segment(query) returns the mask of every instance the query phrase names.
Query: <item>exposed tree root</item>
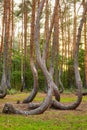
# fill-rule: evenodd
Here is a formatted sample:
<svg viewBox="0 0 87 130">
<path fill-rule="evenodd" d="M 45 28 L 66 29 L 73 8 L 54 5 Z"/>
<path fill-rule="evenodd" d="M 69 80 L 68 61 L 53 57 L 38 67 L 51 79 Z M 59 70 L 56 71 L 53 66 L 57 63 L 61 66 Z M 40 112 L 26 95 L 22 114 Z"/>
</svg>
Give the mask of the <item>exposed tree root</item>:
<svg viewBox="0 0 87 130">
<path fill-rule="evenodd" d="M 35 109 L 41 106 L 42 103 L 29 103 L 28 105 L 28 109 Z"/>
<path fill-rule="evenodd" d="M 49 107 L 52 100 L 52 97 L 53 89 L 50 87 L 48 90 L 47 96 L 41 105 L 37 108 L 33 110 L 28 111 L 24 111 L 16 109 L 12 104 L 6 103 L 4 107 L 2 112 L 8 114 L 12 114 L 10 113 L 16 114 L 29 115 L 34 115 L 41 114 Z"/>
<path fill-rule="evenodd" d="M 39 90 L 33 89 L 31 93 L 27 98 L 23 100 L 23 103 L 28 103 L 32 101 L 33 101 L 33 100 L 35 97 L 38 91 Z"/>
<path fill-rule="evenodd" d="M 80 91 L 79 90 L 77 99 L 74 103 L 66 105 L 65 105 L 55 100 L 52 102 L 52 107 L 56 108 L 54 109 L 67 110 L 73 110 L 77 108 L 80 104 L 82 100 L 82 91 Z"/>
</svg>

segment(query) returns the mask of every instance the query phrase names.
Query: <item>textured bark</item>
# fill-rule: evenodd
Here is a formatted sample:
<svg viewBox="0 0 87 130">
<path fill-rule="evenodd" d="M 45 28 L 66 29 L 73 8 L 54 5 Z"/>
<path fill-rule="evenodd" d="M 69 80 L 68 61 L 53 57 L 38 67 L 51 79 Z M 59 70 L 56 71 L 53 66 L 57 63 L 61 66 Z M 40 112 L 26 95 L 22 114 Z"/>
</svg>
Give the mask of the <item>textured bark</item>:
<svg viewBox="0 0 87 130">
<path fill-rule="evenodd" d="M 46 68 L 43 63 L 41 59 L 41 55 L 40 50 L 38 38 L 39 28 L 40 18 L 44 4 L 45 0 L 42 0 L 39 7 L 36 21 L 35 32 L 35 38 L 34 39 L 36 47 L 36 53 L 37 61 L 41 69 L 47 80 L 48 86 L 48 91 L 47 96 L 41 105 L 41 106 L 34 110 L 28 111 L 23 111 L 15 109 L 12 105 L 8 104 L 5 105 L 3 111 L 5 113 L 10 113 L 23 114 L 27 115 L 32 114 L 30 115 L 36 114 L 40 114 L 44 112 L 50 105 L 52 99 L 53 87 L 52 82 L 50 82 L 50 78 L 47 76 L 49 75 L 46 69 Z"/>
<path fill-rule="evenodd" d="M 78 89 L 78 96 L 77 101 L 73 103 L 68 105 L 64 105 L 60 103 L 57 101 L 53 101 L 53 104 L 52 105 L 57 109 L 65 110 L 69 110 L 76 109 L 80 104 L 82 100 L 82 83 L 80 75 L 78 68 L 79 68 L 78 58 L 79 46 L 81 37 L 81 33 L 84 22 L 86 16 L 87 8 L 87 3 L 85 3 L 85 7 L 82 15 L 82 20 L 81 18 L 80 24 L 78 29 L 78 33 L 76 43 L 74 55 L 74 65 L 75 73 L 76 85 Z"/>
<path fill-rule="evenodd" d="M 23 49 L 23 61 L 22 61 L 22 66 L 23 67 L 22 70 L 23 72 L 22 72 L 22 87 L 21 87 L 21 91 L 23 91 L 23 89 L 25 88 L 26 85 L 26 74 L 25 73 L 26 73 L 26 56 L 27 56 L 27 48 L 26 48 L 27 47 L 27 23 L 28 23 L 28 10 L 27 10 L 27 2 L 25 0 L 22 1 L 22 9 L 23 9 L 23 19 L 22 19 L 23 21 L 22 22 L 24 22 L 22 23 L 23 25 L 22 26 L 23 26 L 23 32 L 24 32 L 22 35 L 23 35 L 23 46 L 24 48 L 22 48 Z M 24 24 L 23 23 L 24 23 Z"/>
<path fill-rule="evenodd" d="M 73 103 L 68 105 L 64 105 L 56 100 L 52 102 L 52 97 L 54 89 L 55 88 L 57 87 L 53 81 L 51 74 L 48 71 L 46 65 L 42 59 L 40 49 L 38 37 L 39 31 L 40 18 L 42 13 L 42 8 L 43 10 L 45 0 L 42 0 L 39 7 L 37 14 L 36 24 L 35 29 L 35 33 L 34 40 L 36 48 L 36 56 L 37 62 L 45 77 L 47 82 L 48 88 L 48 92 L 46 97 L 44 101 L 40 105 L 39 107 L 39 104 L 36 104 L 36 109 L 28 111 L 22 111 L 15 108 L 10 104 L 9 103 L 5 104 L 4 108 L 3 109 L 3 113 L 12 113 L 17 114 L 30 115 L 39 114 L 43 113 L 46 109 L 50 107 L 52 103 L 52 106 L 58 109 L 67 110 L 71 110 L 77 108 L 80 103 L 81 103 L 82 99 L 82 84 L 78 68 L 78 56 L 79 46 L 81 35 L 81 33 L 84 21 L 86 10 L 87 12 L 87 6 L 84 7 L 86 7 L 83 13 L 78 30 L 77 40 L 75 49 L 74 58 L 74 63 L 75 73 L 76 85 L 78 89 L 78 96 L 77 101 Z M 59 96 L 58 94 L 57 96 Z M 58 98 L 59 100 L 59 97 Z"/>
<path fill-rule="evenodd" d="M 85 88 L 87 88 L 87 27 L 86 29 L 87 25 L 86 19 L 87 19 L 85 16 L 84 29 L 84 39 L 85 51 L 84 58 L 84 62 L 85 70 L 84 68 L 85 72 Z M 85 2 L 85 0 L 83 0 L 83 5 Z M 84 9 L 84 6 L 83 7 Z"/>
<path fill-rule="evenodd" d="M 4 36 L 4 17 L 5 13 L 4 15 L 5 11 L 3 14 L 2 23 L 2 30 L 1 43 L 0 54 L 0 58 L 3 50 L 3 46 Z"/>
<path fill-rule="evenodd" d="M 16 109 L 12 104 L 6 103 L 4 107 L 2 112 L 8 114 L 12 113 L 15 114 L 29 115 L 33 115 L 42 114 L 50 105 L 52 97 L 52 91 L 53 91 L 51 87 L 48 89 L 48 93 L 47 96 L 41 105 L 41 106 L 33 110 L 28 111 L 24 111 Z"/>
<path fill-rule="evenodd" d="M 42 57 L 43 64 L 46 65 L 47 49 L 49 45 L 48 46 L 51 35 L 54 24 L 55 15 L 56 9 L 58 6 L 58 1 L 56 0 L 55 3 L 53 14 L 51 23 L 50 27 L 46 41 L 44 45 Z M 60 96 L 58 90 L 58 86 L 57 88 L 56 84 L 52 83 L 54 84 L 53 87 L 54 89 L 54 93 L 56 100 L 60 101 L 58 100 L 60 100 Z M 52 76 L 52 75 L 50 77 L 53 81 Z M 49 76 L 51 71 L 47 73 L 49 73 Z M 53 71 L 53 67 L 52 70 Z M 52 72 L 52 73 L 53 73 L 54 72 Z"/>
<path fill-rule="evenodd" d="M 7 67 L 7 85 L 8 89 L 11 89 L 11 56 L 12 48 L 11 43 L 11 39 L 10 34 L 11 28 L 10 24 L 11 26 L 11 16 L 10 18 L 11 14 L 11 0 L 9 0 L 8 3 L 9 3 L 8 8 L 8 24 L 7 22 L 8 28 L 7 26 L 8 30 L 7 28 L 8 32 L 8 54 Z"/>
<path fill-rule="evenodd" d="M 45 20 L 44 33 L 44 37 L 46 40 L 49 32 L 49 4 L 48 0 L 46 0 L 45 13 Z M 47 52 L 46 61 L 48 67 L 49 59 L 49 44 L 48 42 Z M 47 88 L 48 90 L 46 79 L 45 82 L 45 90 L 43 91 L 47 92 Z M 50 40 L 49 39 L 49 41 L 50 41 Z"/>
<path fill-rule="evenodd" d="M 74 52 L 75 48 L 76 44 L 75 46 L 76 42 L 76 23 L 77 19 L 76 14 L 76 0 L 74 0 L 74 16 L 73 29 L 74 27 L 73 32 L 73 55 L 74 57 Z"/>
<path fill-rule="evenodd" d="M 8 60 L 8 55 L 9 41 L 9 36 L 10 22 L 10 0 L 8 0 L 8 2 L 5 0 L 4 1 L 4 30 L 5 28 L 4 35 L 4 42 L 3 57 L 3 70 L 1 82 L 1 87 L 0 88 L 1 92 L 0 96 L 1 98 L 6 96 L 7 92 L 8 84 L 8 76 L 7 78 L 8 74 L 8 69 L 9 65 Z"/>
<path fill-rule="evenodd" d="M 29 103 L 28 108 L 29 109 L 35 109 L 41 106 L 42 103 Z"/>
<path fill-rule="evenodd" d="M 59 84 L 59 82 L 58 78 L 59 80 L 58 75 L 59 77 L 58 72 L 58 66 L 59 62 L 58 64 L 59 60 L 59 1 L 57 0 L 57 5 L 55 13 L 54 27 L 54 34 L 53 41 L 55 45 L 55 65 L 54 78 L 55 83 L 57 86 L 58 88 Z"/>
<path fill-rule="evenodd" d="M 62 35 L 61 33 L 62 39 L 62 51 L 61 49 L 62 53 L 62 61 L 61 65 L 62 71 L 64 67 L 64 19 L 61 11 L 61 31 Z"/>
<path fill-rule="evenodd" d="M 46 41 L 44 45 L 43 50 L 42 59 L 45 65 L 47 54 L 47 50 L 49 46 L 49 42 L 51 35 L 54 24 L 55 13 L 57 5 L 57 2 L 55 2 L 55 5 L 53 13 L 52 19 L 49 30 L 46 40 Z"/>
<path fill-rule="evenodd" d="M 9 30 L 9 38 L 10 36 L 9 41 L 9 47 L 8 60 L 8 65 L 9 63 L 8 68 L 7 79 L 7 83 L 8 89 L 11 89 L 11 76 L 12 62 L 12 47 L 13 43 L 14 31 L 14 19 L 13 15 L 14 9 L 14 4 L 13 0 L 10 2 L 9 13 L 9 17 L 10 17 L 12 18 L 9 18 L 10 23 L 9 24 L 10 27 L 9 28 L 10 32 Z M 11 15 L 12 16 L 10 16 L 10 15 Z"/>
<path fill-rule="evenodd" d="M 47 39 L 49 32 L 49 4 L 48 0 L 46 0 L 46 7 L 45 12 L 46 10 L 45 19 L 45 30 L 44 28 L 45 39 Z M 46 61 L 49 55 L 49 45 L 50 37 L 49 37 L 47 49 L 46 54 Z M 50 30 L 50 32 L 51 32 L 51 31 Z"/>
<path fill-rule="evenodd" d="M 68 22 L 69 20 L 67 27 L 68 25 L 67 29 L 68 27 L 68 51 L 67 62 L 68 64 L 68 60 L 71 60 L 72 62 L 72 42 L 70 42 L 71 40 L 71 29 L 70 31 L 71 26 L 70 21 L 71 23 L 70 18 L 70 8 L 68 14 L 69 14 L 67 20 L 68 18 Z M 73 85 L 73 84 L 72 81 L 73 83 L 72 79 L 73 75 L 72 77 L 72 65 L 68 65 L 68 87 L 69 85 L 71 89 Z M 71 79 L 70 77 L 71 75 Z"/>
<path fill-rule="evenodd" d="M 21 40 L 21 47 L 22 45 L 21 49 L 22 53 L 21 62 L 21 80 L 22 84 L 20 92 L 21 91 L 22 92 L 24 88 L 25 83 L 24 80 L 23 67 L 23 61 L 24 63 L 23 58 L 23 53 L 24 41 L 23 43 L 24 39 L 23 30 L 24 30 L 23 19 L 23 11 L 22 13 L 22 27 Z M 22 9 L 24 6 L 24 0 L 22 0 Z"/>
<path fill-rule="evenodd" d="M 31 93 L 23 102 L 24 103 L 28 103 L 32 101 L 36 95 L 38 91 L 38 75 L 34 62 L 34 36 L 35 22 L 35 10 L 36 0 L 33 0 L 32 3 L 32 15 L 31 19 L 32 17 L 31 22 L 31 33 L 30 46 L 30 66 L 32 71 L 34 82 L 33 89 Z"/>
</svg>

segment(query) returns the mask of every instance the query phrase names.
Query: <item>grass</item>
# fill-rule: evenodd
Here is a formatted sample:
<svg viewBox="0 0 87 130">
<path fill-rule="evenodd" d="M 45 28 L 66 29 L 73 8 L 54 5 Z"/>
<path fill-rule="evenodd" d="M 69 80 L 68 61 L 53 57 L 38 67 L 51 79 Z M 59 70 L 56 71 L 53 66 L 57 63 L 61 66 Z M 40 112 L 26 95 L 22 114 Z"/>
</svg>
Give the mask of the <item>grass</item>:
<svg viewBox="0 0 87 130">
<path fill-rule="evenodd" d="M 0 116 L 0 130 L 87 130 L 87 107 L 86 105 L 87 99 L 86 95 L 84 98 L 83 96 L 83 101 L 81 105 L 75 110 L 69 111 L 62 111 L 49 109 L 44 113 L 40 115 L 27 116 L 15 115 L 6 115 L 1 113 Z M 5 102 L 11 102 L 15 103 L 16 101 L 20 99 L 22 100 L 30 94 L 26 93 L 21 93 L 23 94 L 18 93 L 20 94 L 9 95 L 3 99 L 0 100 L 0 105 L 4 105 Z M 75 100 L 77 98 L 73 96 L 75 95 L 69 94 L 63 94 L 62 97 L 61 101 L 66 103 L 67 102 L 71 102 Z M 40 93 L 39 93 L 35 99 L 35 101 L 39 101 L 43 100 L 43 99 L 45 95 Z M 1 111 L 3 109 L 1 108 L 0 108 Z"/>
<path fill-rule="evenodd" d="M 44 115 L 36 116 L 28 116 L 28 117 L 16 115 L 17 116 L 11 115 L 0 115 L 0 130 L 86 130 L 87 128 L 87 115 L 83 116 L 85 115 L 79 115 L 75 116 L 75 115 L 71 113 L 71 115 L 69 112 L 69 115 L 64 114 L 63 116 L 61 112 L 61 116 L 60 113 L 59 111 L 59 113 L 60 117 L 57 117 L 53 119 L 52 117 L 48 118 L 47 116 L 47 120 L 45 116 L 44 118 Z M 50 115 L 49 111 L 48 114 Z"/>
</svg>

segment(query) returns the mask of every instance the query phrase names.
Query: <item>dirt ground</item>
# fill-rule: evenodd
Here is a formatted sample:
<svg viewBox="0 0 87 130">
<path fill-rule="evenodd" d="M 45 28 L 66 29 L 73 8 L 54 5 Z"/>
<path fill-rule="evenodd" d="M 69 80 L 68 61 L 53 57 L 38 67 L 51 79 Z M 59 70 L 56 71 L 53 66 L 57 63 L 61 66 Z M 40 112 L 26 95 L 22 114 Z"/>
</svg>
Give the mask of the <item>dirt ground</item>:
<svg viewBox="0 0 87 130">
<path fill-rule="evenodd" d="M 17 108 L 21 110 L 27 110 L 28 106 L 28 104 L 24 104 L 22 103 L 23 99 L 24 99 L 30 94 L 26 93 L 18 93 L 20 94 L 8 95 L 3 99 L 0 99 L 0 112 L 1 114 L 5 103 L 9 102 L 10 103 L 12 104 Z M 62 111 L 62 114 L 68 113 L 69 115 L 69 111 L 71 113 L 72 112 L 73 113 L 74 111 L 74 114 L 86 114 L 87 116 L 87 96 L 83 97 L 83 98 L 82 102 L 76 110 L 70 111 L 72 110 L 68 111 L 70 110 L 66 111 Z M 41 93 L 39 93 L 35 99 L 34 102 L 41 102 L 41 100 L 43 100 L 46 95 L 47 94 Z M 75 101 L 76 97 L 74 94 L 62 94 L 61 98 L 65 99 L 65 98 L 69 99 L 68 98 L 74 99 Z M 61 111 L 59 110 L 54 110 L 49 108 L 46 113 L 49 111 L 50 113 L 50 110 L 52 114 L 52 112 L 56 114 L 53 115 L 55 116 L 57 115 L 57 111 L 61 113 Z M 20 103 L 18 104 L 17 105 L 17 101 L 19 101 L 20 99 Z M 67 104 L 66 101 L 65 104 Z"/>
</svg>

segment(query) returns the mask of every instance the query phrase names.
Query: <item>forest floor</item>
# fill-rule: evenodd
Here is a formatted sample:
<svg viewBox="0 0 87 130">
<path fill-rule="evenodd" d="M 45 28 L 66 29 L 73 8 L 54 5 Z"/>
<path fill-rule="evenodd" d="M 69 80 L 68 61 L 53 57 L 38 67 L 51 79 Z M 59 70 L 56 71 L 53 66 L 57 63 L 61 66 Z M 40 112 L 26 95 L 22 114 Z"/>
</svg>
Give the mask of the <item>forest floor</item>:
<svg viewBox="0 0 87 130">
<path fill-rule="evenodd" d="M 12 104 L 17 108 L 23 110 L 27 110 L 28 105 L 26 104 L 21 104 L 23 103 L 17 104 L 17 101 L 23 102 L 22 101 L 30 94 L 26 93 L 17 93 L 19 94 L 7 95 L 4 99 L 0 99 L 0 130 L 87 130 L 87 96 L 83 97 L 82 103 L 80 105 L 76 110 L 69 110 L 64 111 L 51 109 L 49 108 L 47 111 L 40 115 L 31 115 L 27 116 L 19 115 L 12 115 L 14 114 L 8 115 L 2 114 L 2 110 L 4 106 L 5 103 L 8 102 Z M 61 95 L 61 102 L 66 103 L 64 104 L 72 102 L 76 100 L 76 95 L 75 95 L 71 93 L 65 93 Z M 46 95 L 47 94 L 42 93 L 38 93 L 35 99 L 34 98 L 34 102 L 39 102 L 43 101 L 43 100 Z"/>
</svg>

